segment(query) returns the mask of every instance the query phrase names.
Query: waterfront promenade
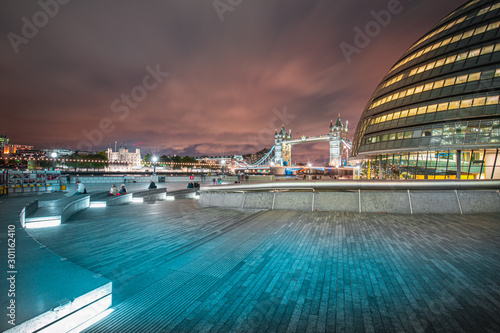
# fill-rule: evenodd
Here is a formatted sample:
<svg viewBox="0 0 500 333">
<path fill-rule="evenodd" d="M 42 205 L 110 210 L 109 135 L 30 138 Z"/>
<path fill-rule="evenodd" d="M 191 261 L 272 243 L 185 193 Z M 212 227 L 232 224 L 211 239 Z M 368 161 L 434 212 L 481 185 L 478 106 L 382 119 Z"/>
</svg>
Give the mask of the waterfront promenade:
<svg viewBox="0 0 500 333">
<path fill-rule="evenodd" d="M 440 332 L 444 331 L 495 332 L 500 330 L 500 214 L 479 214 L 464 216 L 456 214 L 418 215 L 322 212 L 278 211 L 245 212 L 218 208 L 202 208 L 194 199 L 148 203 L 83 210 L 59 227 L 30 230 L 33 236 L 53 251 L 80 266 L 113 282 L 113 313 L 90 328 L 88 332 L 243 332 L 247 331 L 260 332 Z"/>
</svg>

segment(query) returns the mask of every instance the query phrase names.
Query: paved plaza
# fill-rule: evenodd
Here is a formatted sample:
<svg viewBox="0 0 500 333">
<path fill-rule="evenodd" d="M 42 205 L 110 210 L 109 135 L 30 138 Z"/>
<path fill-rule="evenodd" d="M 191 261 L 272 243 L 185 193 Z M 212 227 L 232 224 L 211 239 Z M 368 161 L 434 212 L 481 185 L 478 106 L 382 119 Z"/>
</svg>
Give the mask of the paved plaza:
<svg viewBox="0 0 500 333">
<path fill-rule="evenodd" d="M 243 212 L 218 208 L 201 208 L 195 200 L 178 200 L 150 204 L 146 203 L 84 210 L 59 227 L 29 230 L 32 235 L 56 253 L 113 282 L 113 312 L 102 321 L 89 328 L 88 332 L 286 332 L 364 332 L 500 332 L 500 214 L 470 215 L 406 215 L 284 211 Z"/>
</svg>

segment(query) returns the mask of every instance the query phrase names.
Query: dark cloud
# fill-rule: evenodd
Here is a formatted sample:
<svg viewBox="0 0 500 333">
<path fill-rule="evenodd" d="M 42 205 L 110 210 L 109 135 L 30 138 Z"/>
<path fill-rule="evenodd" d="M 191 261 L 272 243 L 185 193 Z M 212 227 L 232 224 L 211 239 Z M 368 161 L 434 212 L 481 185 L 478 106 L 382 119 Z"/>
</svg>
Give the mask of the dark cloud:
<svg viewBox="0 0 500 333">
<path fill-rule="evenodd" d="M 372 92 L 382 77 L 407 48 L 443 17 L 466 1 L 446 0 L 437 2 L 401 0 L 402 12 L 392 17 L 389 25 L 358 55 L 353 55 L 351 64 L 347 63 L 339 47 L 340 42 L 353 43 L 355 25 L 362 28 L 373 18 L 370 12 L 387 8 L 388 0 L 332 1 L 290 0 L 245 0 L 232 11 L 224 12 L 224 21 L 220 20 L 212 1 L 91 1 L 70 1 L 26 44 L 19 44 L 19 52 L 15 53 L 7 37 L 9 31 L 21 35 L 22 17 L 30 19 L 42 8 L 35 2 L 3 1 L 0 5 L 0 29 L 2 36 L 0 43 L 0 107 L 2 114 L 0 132 L 18 143 L 34 144 L 39 148 L 54 146 L 75 147 L 86 139 L 84 132 L 97 131 L 103 118 L 108 118 L 112 123 L 113 130 L 103 134 L 94 149 L 104 148 L 115 141 L 131 143 L 141 141 L 143 149 L 168 153 L 193 154 L 246 153 L 272 146 L 273 142 L 268 133 L 281 125 L 281 121 L 272 121 L 275 116 L 273 109 L 281 110 L 285 107 L 294 117 L 287 125 L 294 134 L 317 135 L 327 133 L 329 122 L 339 113 L 349 122 L 352 136 L 359 117 Z M 170 75 L 133 108 L 125 118 L 112 111 L 112 102 L 141 85 L 149 67 L 158 66 Z M 303 149 L 294 147 L 294 157 L 315 160 L 325 154 L 323 145 L 317 144 Z M 41 0 L 46 4 L 56 0 Z"/>
</svg>

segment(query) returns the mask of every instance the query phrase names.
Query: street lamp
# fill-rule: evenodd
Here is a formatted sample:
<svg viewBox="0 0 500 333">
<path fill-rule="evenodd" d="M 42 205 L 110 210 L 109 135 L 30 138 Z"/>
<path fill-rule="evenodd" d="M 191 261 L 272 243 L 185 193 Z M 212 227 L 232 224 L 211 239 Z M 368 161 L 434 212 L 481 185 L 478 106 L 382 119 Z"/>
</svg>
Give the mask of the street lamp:
<svg viewBox="0 0 500 333">
<path fill-rule="evenodd" d="M 57 156 L 57 153 L 56 152 L 52 152 L 51 155 L 51 156 L 53 160 L 53 170 L 55 170 L 55 160 Z"/>
<path fill-rule="evenodd" d="M 153 174 L 156 175 L 156 162 L 158 161 L 158 157 L 154 156 L 153 158 L 152 156 L 153 166 L 154 166 L 154 170 Z"/>
</svg>

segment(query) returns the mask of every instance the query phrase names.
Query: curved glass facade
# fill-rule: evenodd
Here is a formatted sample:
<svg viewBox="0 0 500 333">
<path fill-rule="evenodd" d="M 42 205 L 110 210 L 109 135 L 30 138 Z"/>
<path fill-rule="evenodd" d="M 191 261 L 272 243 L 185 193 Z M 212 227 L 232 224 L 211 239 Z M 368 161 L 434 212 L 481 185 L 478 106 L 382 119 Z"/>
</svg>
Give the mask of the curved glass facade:
<svg viewBox="0 0 500 333">
<path fill-rule="evenodd" d="M 367 173 L 380 178 L 403 177 L 407 179 L 424 178 L 500 178 L 500 158 L 497 151 L 500 146 L 500 1 L 474 0 L 462 6 L 442 20 L 430 31 L 409 48 L 390 70 L 375 90 L 358 123 L 353 144 L 353 157 L 370 161 Z"/>
</svg>

